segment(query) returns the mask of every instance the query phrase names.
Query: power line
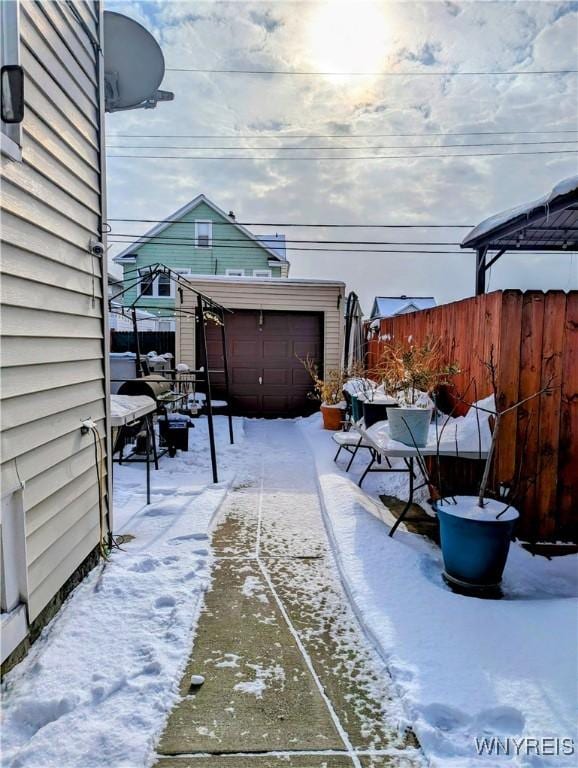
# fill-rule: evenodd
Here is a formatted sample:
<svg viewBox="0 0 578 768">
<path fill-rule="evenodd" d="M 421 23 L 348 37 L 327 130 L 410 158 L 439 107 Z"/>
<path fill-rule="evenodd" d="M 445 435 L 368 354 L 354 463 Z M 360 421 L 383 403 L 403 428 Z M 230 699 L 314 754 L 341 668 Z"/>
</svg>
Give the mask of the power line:
<svg viewBox="0 0 578 768">
<path fill-rule="evenodd" d="M 363 145 L 359 146 L 299 146 L 269 147 L 223 146 L 201 147 L 196 146 L 188 147 L 177 145 L 141 145 L 107 144 L 108 147 L 116 149 L 171 149 L 205 151 L 223 150 L 262 151 L 286 151 L 325 150 L 330 151 L 373 150 L 406 149 L 437 149 L 506 146 L 504 147 L 519 146 L 576 144 L 575 138 L 565 140 L 543 141 L 523 141 L 455 144 L 396 145 L 374 146 Z"/>
<path fill-rule="evenodd" d="M 410 254 L 414 253 L 419 254 L 461 254 L 465 252 L 461 250 L 450 251 L 444 250 L 412 249 L 406 250 L 401 248 L 391 249 L 353 249 L 331 248 L 313 248 L 309 247 L 303 248 L 297 248 L 287 247 L 285 251 L 294 251 L 342 253 L 383 253 Z M 180 242 L 182 243 L 164 243 L 159 240 L 155 239 L 155 242 L 142 243 L 137 246 L 140 247 L 164 248 L 165 250 L 169 247 L 182 248 L 190 248 L 194 247 L 194 242 L 192 238 L 190 243 Z M 219 245 L 219 249 L 251 250 L 255 250 L 256 244 L 244 246 L 242 245 Z M 107 242 L 116 244 L 131 245 L 130 241 L 109 238 Z"/>
<path fill-rule="evenodd" d="M 434 154 L 402 155 L 350 156 L 285 157 L 265 156 L 208 156 L 174 155 L 151 155 L 117 154 L 107 153 L 107 157 L 112 158 L 138 159 L 187 160 L 204 161 L 208 160 L 215 161 L 238 161 L 273 160 L 286 162 L 313 161 L 324 161 L 329 160 L 334 162 L 346 160 L 362 160 L 367 161 L 401 159 L 409 160 L 424 159 L 444 159 L 482 157 L 503 157 L 515 155 L 535 156 L 540 155 L 565 154 L 577 154 L 578 150 L 561 150 L 523 151 L 480 153 Z"/>
<path fill-rule="evenodd" d="M 541 129 L 543 130 L 496 131 L 433 132 L 409 133 L 384 133 L 362 134 L 358 133 L 346 134 L 290 134 L 286 133 L 268 134 L 255 133 L 251 134 L 236 134 L 232 135 L 216 134 L 129 134 L 120 133 L 108 134 L 112 138 L 181 138 L 204 139 L 233 139 L 242 138 L 246 139 L 257 138 L 278 139 L 289 138 L 287 139 L 350 138 L 371 138 L 414 137 L 431 136 L 435 137 L 450 136 L 508 135 L 521 135 L 578 133 L 578 129 Z"/>
<path fill-rule="evenodd" d="M 227 227 L 241 226 L 248 227 L 268 227 L 274 229 L 298 227 L 303 228 L 318 228 L 377 229 L 381 228 L 390 229 L 450 229 L 454 228 L 471 229 L 476 225 L 470 224 L 370 224 L 300 223 L 293 222 L 289 223 L 269 222 L 241 222 L 236 220 L 226 221 L 213 221 L 211 226 L 216 227 L 222 226 Z M 193 224 L 194 222 L 186 222 L 181 219 L 173 219 L 167 218 L 161 219 L 127 218 L 108 218 L 106 222 L 154 223 L 173 224 Z M 533 231 L 547 232 L 560 230 L 555 227 L 532 227 Z M 576 226 L 568 226 L 566 230 L 573 231 L 578 230 Z M 137 238 L 147 236 L 127 234 L 126 236 Z M 122 236 L 121 233 L 110 232 L 109 234 Z M 266 237 L 259 233 L 256 237 Z M 148 237 L 155 237 L 149 233 Z M 268 237 L 268 241 L 273 239 Z"/>
<path fill-rule="evenodd" d="M 316 240 L 302 239 L 285 239 L 282 241 L 278 241 L 278 244 L 293 244 L 297 243 L 314 244 L 339 244 L 362 245 L 397 245 L 426 246 L 459 246 L 460 242 L 442 242 L 436 241 L 432 242 L 424 241 L 415 242 L 405 241 L 385 241 L 337 240 L 315 239 Z M 185 235 L 179 236 L 165 235 L 161 233 L 157 235 L 152 234 L 136 236 L 134 234 L 117 232 L 112 231 L 109 236 L 132 238 L 131 242 L 137 239 L 159 239 L 171 241 L 197 242 L 197 238 Z M 238 238 L 217 238 L 213 237 L 210 242 L 218 244 L 236 242 L 247 243 L 248 237 Z M 258 240 L 258 243 L 267 247 L 275 247 L 273 239 Z M 195 222 L 179 222 L 183 225 L 187 224 L 191 225 Z"/>
<path fill-rule="evenodd" d="M 218 226 L 223 226 L 232 227 L 236 225 L 248 227 L 254 227 L 258 226 L 274 228 L 288 228 L 292 227 L 313 228 L 348 228 L 355 229 L 359 228 L 368 229 L 366 228 L 375 229 L 381 228 L 390 229 L 427 229 L 431 228 L 436 229 L 464 228 L 471 229 L 476 225 L 470 224 L 464 224 L 460 225 L 452 224 L 340 224 L 328 223 L 322 224 L 300 223 L 243 222 L 235 221 L 230 222 L 212 222 L 213 227 Z M 180 220 L 160 219 L 126 218 L 107 218 L 108 222 L 160 223 L 184 223 Z"/>
<path fill-rule="evenodd" d="M 292 248 L 290 247 L 285 250 L 292 252 L 316 252 L 361 254 L 366 253 L 388 253 L 400 255 L 424 254 L 435 255 L 471 255 L 472 251 L 467 249 L 455 250 L 402 249 L 404 248 L 390 249 L 352 249 L 330 248 Z M 191 244 L 166 244 L 158 242 L 151 242 L 139 244 L 138 248 L 145 246 L 156 248 L 162 248 L 167 249 L 168 247 L 187 248 L 189 249 L 195 247 Z M 255 246 L 241 246 L 237 245 L 233 246 L 219 245 L 219 249 L 233 248 L 239 250 L 249 249 L 253 250 Z M 565 253 L 577 252 L 578 245 L 569 244 L 569 249 Z M 109 243 L 128 245 L 127 241 L 118 241 L 113 239 L 109 239 Z M 551 252 L 546 251 L 543 255 L 551 255 Z M 541 253 L 539 250 L 532 253 Z"/>
<path fill-rule="evenodd" d="M 200 74 L 264 75 L 303 76 L 357 76 L 364 77 L 368 76 L 391 77 L 457 77 L 480 76 L 508 76 L 529 75 L 533 76 L 548 75 L 565 75 L 578 73 L 577 69 L 551 70 L 490 71 L 417 71 L 363 72 L 309 71 L 275 70 L 189 68 L 179 67 L 167 67 L 165 71 L 176 72 L 182 72 Z"/>
</svg>

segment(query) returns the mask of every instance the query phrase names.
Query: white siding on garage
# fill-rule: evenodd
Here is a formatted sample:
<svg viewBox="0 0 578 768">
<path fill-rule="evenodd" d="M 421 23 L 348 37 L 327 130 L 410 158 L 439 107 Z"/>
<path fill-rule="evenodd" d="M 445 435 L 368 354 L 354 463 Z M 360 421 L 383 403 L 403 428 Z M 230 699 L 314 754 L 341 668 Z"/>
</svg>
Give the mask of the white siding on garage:
<svg viewBox="0 0 578 768">
<path fill-rule="evenodd" d="M 266 280 L 260 279 L 193 277 L 187 278 L 193 288 L 208 296 L 218 303 L 230 309 L 259 309 L 268 310 L 321 312 L 324 316 L 324 369 L 340 368 L 342 364 L 344 313 L 344 294 L 345 286 L 342 282 L 304 280 L 284 278 Z M 177 320 L 176 351 L 177 361 L 191 366 L 195 364 L 195 322 L 182 317 Z M 192 310 L 196 303 L 196 297 L 192 292 L 184 290 L 182 309 Z"/>
<path fill-rule="evenodd" d="M 102 299 L 106 294 L 106 274 L 99 259 L 89 254 L 90 238 L 101 240 L 102 204 L 98 59 L 87 32 L 65 2 L 20 2 L 20 54 L 25 73 L 25 117 L 22 127 L 22 163 L 2 157 L 1 222 L 2 258 L 2 434 L 2 477 L 20 479 L 26 525 L 29 618 L 32 622 L 96 545 L 99 537 L 98 486 L 91 435 L 81 436 L 80 421 L 91 417 L 106 438 L 105 333 Z M 96 40 L 99 36 L 99 3 L 77 1 L 73 4 Z"/>
</svg>

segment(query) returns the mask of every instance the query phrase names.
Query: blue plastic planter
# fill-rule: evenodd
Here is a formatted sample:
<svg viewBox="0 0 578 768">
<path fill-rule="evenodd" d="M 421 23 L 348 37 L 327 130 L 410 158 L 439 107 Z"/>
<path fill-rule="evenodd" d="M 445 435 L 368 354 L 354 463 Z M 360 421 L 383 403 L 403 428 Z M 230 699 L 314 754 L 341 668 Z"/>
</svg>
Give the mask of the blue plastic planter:
<svg viewBox="0 0 578 768">
<path fill-rule="evenodd" d="M 352 394 L 350 399 L 351 404 L 352 418 L 354 422 L 358 422 L 362 417 L 363 415 L 361 402 L 359 400 L 356 394 Z"/>
<path fill-rule="evenodd" d="M 463 587 L 471 587 L 475 589 L 489 589 L 499 587 L 509 551 L 510 542 L 517 519 L 499 520 L 475 520 L 457 516 L 448 511 L 452 507 L 445 505 L 434 505 L 440 525 L 440 537 L 446 577 L 451 582 Z"/>
</svg>

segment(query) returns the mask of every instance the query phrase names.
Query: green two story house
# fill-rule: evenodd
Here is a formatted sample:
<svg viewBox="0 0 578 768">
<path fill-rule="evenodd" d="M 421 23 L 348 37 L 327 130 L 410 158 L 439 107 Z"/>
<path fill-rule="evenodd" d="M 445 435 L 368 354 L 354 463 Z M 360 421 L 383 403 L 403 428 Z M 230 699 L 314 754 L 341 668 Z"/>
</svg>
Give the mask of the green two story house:
<svg viewBox="0 0 578 768">
<path fill-rule="evenodd" d="M 152 281 L 139 278 L 139 270 L 160 263 L 183 275 L 212 275 L 255 278 L 288 277 L 290 265 L 286 258 L 285 235 L 255 235 L 236 221 L 233 212 L 226 213 L 204 195 L 200 194 L 165 220 L 154 227 L 115 257 L 114 261 L 123 267 L 124 287 L 135 284 L 122 298 L 122 304 L 131 305 L 139 295 L 138 307 L 165 317 L 175 308 L 175 283 L 162 274 Z"/>
</svg>

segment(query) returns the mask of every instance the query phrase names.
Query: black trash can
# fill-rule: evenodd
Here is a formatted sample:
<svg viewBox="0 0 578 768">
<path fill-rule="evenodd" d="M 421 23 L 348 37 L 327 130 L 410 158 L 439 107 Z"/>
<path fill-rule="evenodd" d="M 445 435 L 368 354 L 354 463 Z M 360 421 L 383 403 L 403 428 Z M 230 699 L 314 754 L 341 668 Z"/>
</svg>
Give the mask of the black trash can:
<svg viewBox="0 0 578 768">
<path fill-rule="evenodd" d="M 169 414 L 170 417 L 162 416 L 158 416 L 159 434 L 162 442 L 167 446 L 168 450 L 169 456 L 174 457 L 177 450 L 188 451 L 188 432 L 192 425 L 188 416 L 182 416 L 182 418 L 178 418 L 179 414 Z"/>
</svg>

